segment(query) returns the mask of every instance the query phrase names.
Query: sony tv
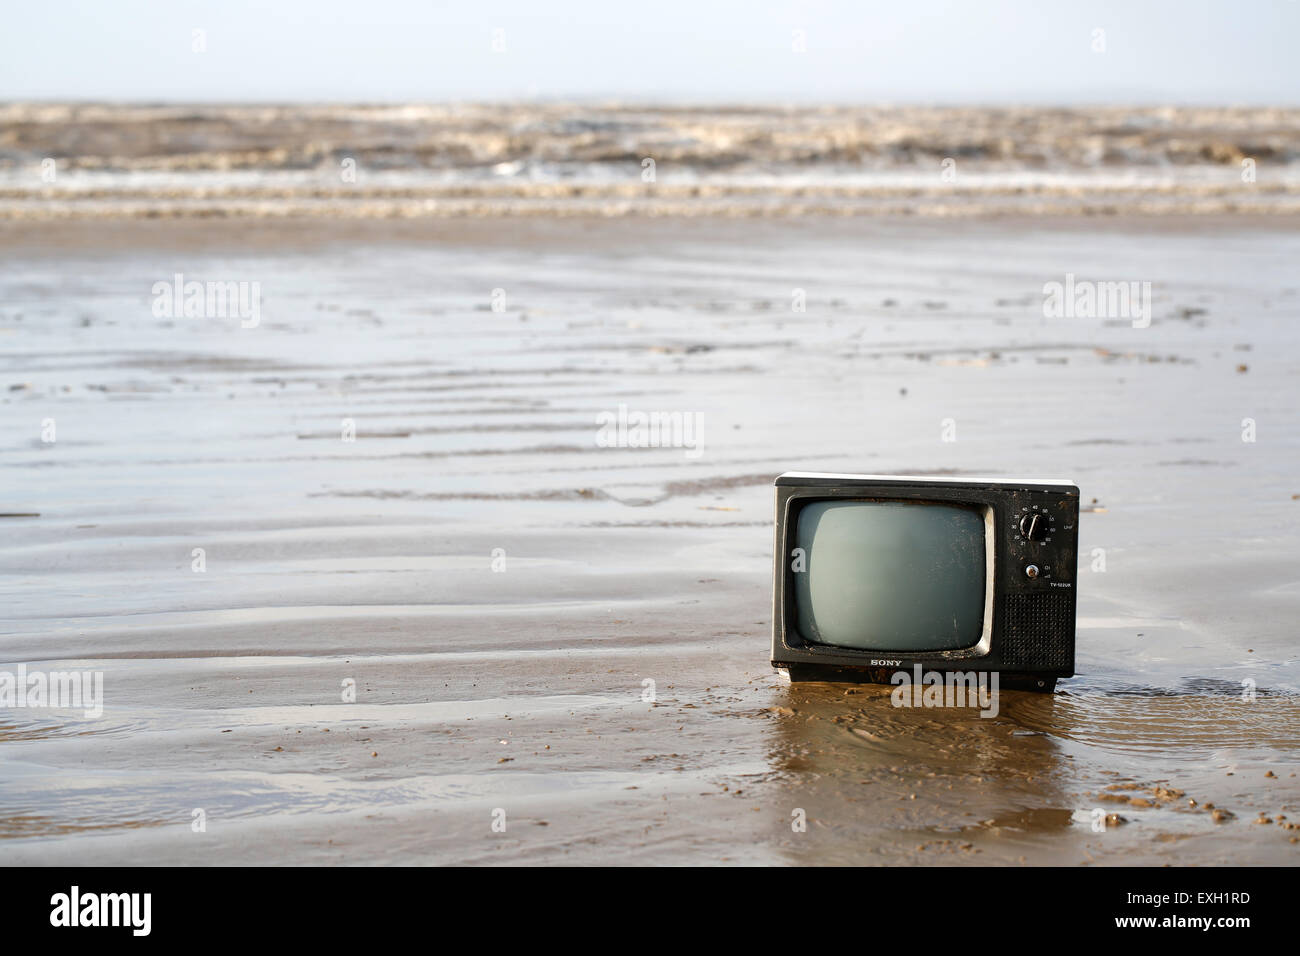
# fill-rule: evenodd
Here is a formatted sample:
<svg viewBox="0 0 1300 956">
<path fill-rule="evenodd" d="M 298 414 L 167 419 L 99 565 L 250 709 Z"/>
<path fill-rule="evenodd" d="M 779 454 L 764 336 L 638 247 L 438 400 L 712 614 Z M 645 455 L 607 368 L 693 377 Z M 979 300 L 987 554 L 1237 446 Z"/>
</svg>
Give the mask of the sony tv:
<svg viewBox="0 0 1300 956">
<path fill-rule="evenodd" d="M 1065 480 L 1009 480 L 829 474 L 790 472 L 775 481 L 775 550 L 772 664 L 793 681 L 846 681 L 887 683 L 900 670 L 996 673 L 1002 687 L 1051 692 L 1058 679 L 1074 675 L 1079 488 Z"/>
</svg>

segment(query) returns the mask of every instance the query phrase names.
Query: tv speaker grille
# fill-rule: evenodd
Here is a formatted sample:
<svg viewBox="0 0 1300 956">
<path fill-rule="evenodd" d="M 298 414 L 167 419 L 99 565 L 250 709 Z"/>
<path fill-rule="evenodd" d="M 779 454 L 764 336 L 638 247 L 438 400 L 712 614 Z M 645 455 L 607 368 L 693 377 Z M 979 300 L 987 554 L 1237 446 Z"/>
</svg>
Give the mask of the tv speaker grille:
<svg viewBox="0 0 1300 956">
<path fill-rule="evenodd" d="M 1073 670 L 1074 647 L 1073 594 L 1062 591 L 1007 595 L 1006 614 L 999 656 L 1002 666 L 1057 670 Z"/>
</svg>

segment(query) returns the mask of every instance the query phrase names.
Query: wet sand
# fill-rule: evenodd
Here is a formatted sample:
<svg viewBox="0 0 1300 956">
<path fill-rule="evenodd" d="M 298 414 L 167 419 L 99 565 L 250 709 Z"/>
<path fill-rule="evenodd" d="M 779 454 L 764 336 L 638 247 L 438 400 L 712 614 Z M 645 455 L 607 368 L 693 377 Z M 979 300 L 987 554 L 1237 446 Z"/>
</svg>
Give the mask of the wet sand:
<svg viewBox="0 0 1300 956">
<path fill-rule="evenodd" d="M 1096 220 L 711 219 L 0 223 L 0 414 L 5 484 L 0 517 L 0 667 L 103 670 L 106 704 L 98 721 L 61 711 L 0 710 L 0 843 L 6 863 L 779 863 L 1286 864 L 1298 859 L 1300 663 L 1296 652 L 1300 338 L 1296 220 L 1164 217 Z M 969 710 L 895 710 L 881 688 L 780 684 L 768 665 L 772 478 L 784 469 L 1072 477 L 1083 489 L 1078 674 L 1050 696 L 1004 693 L 997 719 Z M 1152 281 L 1153 322 L 1044 318 L 1042 285 L 1065 276 Z M 192 279 L 260 282 L 261 321 L 154 316 L 151 287 L 179 272 Z M 701 451 L 600 447 L 596 417 L 620 407 L 701 415 Z M 1126 819 L 1094 833 L 1094 810 Z M 1256 421 L 1257 441 L 1242 442 L 1242 419 Z"/>
</svg>

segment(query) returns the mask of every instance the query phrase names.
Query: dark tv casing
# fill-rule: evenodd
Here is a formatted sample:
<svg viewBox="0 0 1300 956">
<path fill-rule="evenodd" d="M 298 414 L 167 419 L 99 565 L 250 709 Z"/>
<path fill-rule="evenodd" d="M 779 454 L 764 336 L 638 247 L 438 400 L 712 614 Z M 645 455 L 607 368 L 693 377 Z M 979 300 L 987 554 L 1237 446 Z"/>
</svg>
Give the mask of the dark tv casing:
<svg viewBox="0 0 1300 956">
<path fill-rule="evenodd" d="M 1050 692 L 1058 679 L 1074 675 L 1079 489 L 1070 481 L 823 474 L 792 472 L 780 475 L 775 482 L 774 598 L 771 663 L 795 681 L 841 681 L 888 683 L 893 673 L 920 665 L 923 671 L 997 673 L 1000 686 Z M 799 510 L 808 503 L 829 500 L 862 500 L 958 504 L 982 510 L 985 518 L 987 567 L 984 627 L 980 641 L 972 647 L 942 651 L 857 650 L 807 642 L 799 633 L 794 604 L 792 557 Z M 1034 541 L 1027 537 L 1021 525 L 1033 525 Z"/>
</svg>

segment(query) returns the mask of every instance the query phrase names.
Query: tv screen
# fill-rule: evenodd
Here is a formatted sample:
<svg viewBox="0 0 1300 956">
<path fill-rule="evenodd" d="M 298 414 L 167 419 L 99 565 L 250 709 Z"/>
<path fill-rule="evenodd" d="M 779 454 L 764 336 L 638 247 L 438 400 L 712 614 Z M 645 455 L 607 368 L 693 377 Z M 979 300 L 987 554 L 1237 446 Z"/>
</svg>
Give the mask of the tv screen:
<svg viewBox="0 0 1300 956">
<path fill-rule="evenodd" d="M 852 500 L 827 500 L 803 505 L 797 516 L 796 544 L 802 551 L 804 570 L 793 574 L 798 630 L 806 641 L 838 647 L 885 651 L 922 651 L 962 649 L 978 644 L 983 633 L 986 602 L 986 528 L 983 508 L 943 503 Z"/>
</svg>

